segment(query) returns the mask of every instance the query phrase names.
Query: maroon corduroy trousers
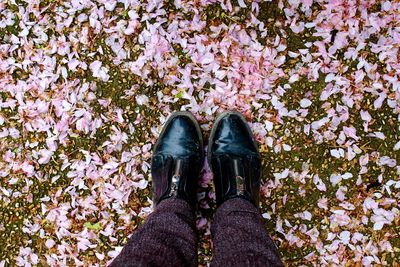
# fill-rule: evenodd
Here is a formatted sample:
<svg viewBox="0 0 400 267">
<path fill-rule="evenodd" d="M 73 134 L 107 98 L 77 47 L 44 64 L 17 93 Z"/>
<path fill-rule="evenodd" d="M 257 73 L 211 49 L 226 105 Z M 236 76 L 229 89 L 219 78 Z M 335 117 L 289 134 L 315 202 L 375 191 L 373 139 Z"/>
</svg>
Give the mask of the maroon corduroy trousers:
<svg viewBox="0 0 400 267">
<path fill-rule="evenodd" d="M 153 213 L 149 215 L 145 222 L 131 237 L 120 253 L 111 264 L 112 267 L 127 266 L 197 266 L 197 245 L 195 221 L 195 217 L 192 207 L 185 201 L 174 197 L 160 202 Z M 218 208 L 211 226 L 211 231 L 214 247 L 214 256 L 210 266 L 283 266 L 276 247 L 263 226 L 261 215 L 254 205 L 246 200 L 239 198 L 235 198 L 226 201 Z"/>
</svg>

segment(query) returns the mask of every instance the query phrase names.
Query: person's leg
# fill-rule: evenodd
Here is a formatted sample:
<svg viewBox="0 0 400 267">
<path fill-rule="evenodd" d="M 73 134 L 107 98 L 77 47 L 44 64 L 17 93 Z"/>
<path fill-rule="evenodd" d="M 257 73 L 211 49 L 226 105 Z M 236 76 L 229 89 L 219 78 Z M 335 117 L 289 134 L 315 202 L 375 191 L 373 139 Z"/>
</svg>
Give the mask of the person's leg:
<svg viewBox="0 0 400 267">
<path fill-rule="evenodd" d="M 218 208 L 211 229 L 214 243 L 215 253 L 211 266 L 282 266 L 277 249 L 265 230 L 258 210 L 261 175 L 261 156 L 256 142 L 246 121 L 239 113 L 229 111 L 220 115 L 213 127 L 209 140 L 208 151 L 208 161 L 213 172 L 216 198 Z"/>
<path fill-rule="evenodd" d="M 196 195 L 198 178 L 203 162 L 203 143 L 200 128 L 194 117 L 189 112 L 176 112 L 167 121 L 154 148 L 151 166 L 153 193 L 153 202 L 156 206 L 155 210 L 146 221 L 132 236 L 120 254 L 116 257 L 110 266 L 197 266 L 197 254 L 194 211 L 196 204 Z"/>
<path fill-rule="evenodd" d="M 210 266 L 283 266 L 276 247 L 267 232 L 263 224 L 261 215 L 255 206 L 247 200 L 240 198 L 234 198 L 226 201 L 218 208 L 211 227 L 211 231 L 213 239 L 214 251 L 214 257 Z"/>
<path fill-rule="evenodd" d="M 149 216 L 145 222 L 131 237 L 119 255 L 114 260 L 110 266 L 114 267 L 119 266 L 197 266 L 197 245 L 195 229 L 195 216 L 192 208 L 186 201 L 176 198 L 169 198 L 161 202 Z"/>
</svg>

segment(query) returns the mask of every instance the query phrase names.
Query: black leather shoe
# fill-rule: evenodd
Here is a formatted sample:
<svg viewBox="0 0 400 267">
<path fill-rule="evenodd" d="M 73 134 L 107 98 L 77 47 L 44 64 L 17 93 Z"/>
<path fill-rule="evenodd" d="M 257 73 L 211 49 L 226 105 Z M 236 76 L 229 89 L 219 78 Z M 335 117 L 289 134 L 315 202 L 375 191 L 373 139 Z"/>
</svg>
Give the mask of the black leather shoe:
<svg viewBox="0 0 400 267">
<path fill-rule="evenodd" d="M 239 197 L 249 200 L 257 207 L 259 203 L 259 197 L 261 174 L 261 157 L 256 142 L 246 121 L 240 113 L 229 111 L 222 113 L 217 119 L 210 134 L 208 148 L 208 161 L 214 175 L 214 181 L 217 205 L 221 205 L 226 200 Z"/>
<path fill-rule="evenodd" d="M 202 167 L 203 159 L 204 155 L 203 150 L 203 142 L 200 128 L 194 116 L 189 112 L 174 112 L 166 122 L 153 151 L 151 170 L 153 183 L 153 201 L 155 205 L 164 199 L 174 196 L 186 200 L 194 207 L 197 199 L 197 184 L 199 173 Z"/>
</svg>

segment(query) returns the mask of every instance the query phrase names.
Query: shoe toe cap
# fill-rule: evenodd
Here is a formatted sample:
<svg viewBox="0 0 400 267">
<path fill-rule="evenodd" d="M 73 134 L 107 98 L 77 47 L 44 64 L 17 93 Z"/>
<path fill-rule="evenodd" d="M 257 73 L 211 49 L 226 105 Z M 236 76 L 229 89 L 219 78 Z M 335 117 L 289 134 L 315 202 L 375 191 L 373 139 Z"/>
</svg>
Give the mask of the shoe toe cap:
<svg viewBox="0 0 400 267">
<path fill-rule="evenodd" d="M 258 154 L 258 149 L 251 132 L 247 124 L 241 116 L 235 113 L 231 113 L 233 114 L 228 114 L 221 119 L 218 123 L 215 133 L 213 137 L 212 148 L 213 153 L 220 154 L 235 154 L 239 155 Z"/>
<path fill-rule="evenodd" d="M 157 153 L 169 154 L 177 156 L 189 156 L 195 153 L 198 153 L 202 150 L 201 145 L 201 137 L 195 124 L 190 117 L 182 115 L 174 117 L 165 127 L 165 130 L 159 138 L 159 143 L 157 149 Z"/>
</svg>

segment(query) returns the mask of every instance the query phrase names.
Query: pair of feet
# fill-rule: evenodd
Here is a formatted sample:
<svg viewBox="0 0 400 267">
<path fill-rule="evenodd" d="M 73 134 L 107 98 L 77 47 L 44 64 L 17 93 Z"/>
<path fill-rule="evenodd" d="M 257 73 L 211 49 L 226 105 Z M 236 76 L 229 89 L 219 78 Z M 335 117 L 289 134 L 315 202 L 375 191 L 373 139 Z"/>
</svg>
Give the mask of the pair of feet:
<svg viewBox="0 0 400 267">
<path fill-rule="evenodd" d="M 208 162 L 214 175 L 214 182 L 217 205 L 221 205 L 225 201 L 232 198 L 243 198 L 249 200 L 258 208 L 261 171 L 261 161 L 256 142 L 246 121 L 239 113 L 228 111 L 221 114 L 217 119 L 210 134 L 207 155 Z M 151 169 L 153 184 L 153 197 L 155 205 L 166 198 L 175 197 L 186 200 L 195 208 L 197 197 L 197 187 L 199 174 L 202 168 L 204 153 L 202 135 L 199 125 L 193 115 L 189 112 L 176 112 L 168 119 L 154 148 Z"/>
</svg>

